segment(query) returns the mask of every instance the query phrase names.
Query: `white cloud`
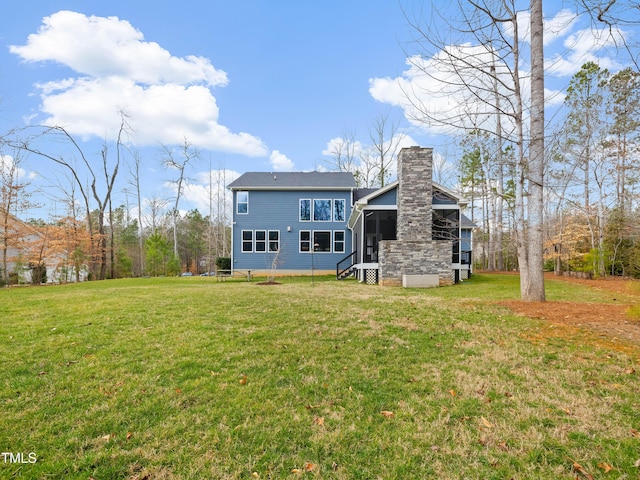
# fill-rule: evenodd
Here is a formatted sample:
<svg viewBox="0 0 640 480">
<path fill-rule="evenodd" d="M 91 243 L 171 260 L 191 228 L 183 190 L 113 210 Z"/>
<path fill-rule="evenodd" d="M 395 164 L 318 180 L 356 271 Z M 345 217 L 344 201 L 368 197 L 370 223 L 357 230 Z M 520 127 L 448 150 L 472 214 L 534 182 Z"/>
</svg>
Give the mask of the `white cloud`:
<svg viewBox="0 0 640 480">
<path fill-rule="evenodd" d="M 228 80 L 225 72 L 214 68 L 208 59 L 195 56 L 180 58 L 174 56 L 154 42 L 146 42 L 142 33 L 125 20 L 121 20 L 117 17 L 88 17 L 80 13 L 69 11 L 60 11 L 43 19 L 43 24 L 36 34 L 28 35 L 27 44 L 23 46 L 11 46 L 10 51 L 29 62 L 53 61 L 69 67 L 76 72 L 93 77 L 126 77 L 136 82 L 149 84 L 164 83 L 175 83 L 184 84 L 205 82 L 209 86 L 226 85 Z"/>
<path fill-rule="evenodd" d="M 17 181 L 27 181 L 32 180 L 38 176 L 35 172 L 28 172 L 17 164 L 13 156 L 7 155 L 0 155 L 0 177 L 11 183 Z"/>
<path fill-rule="evenodd" d="M 43 24 L 37 33 L 29 35 L 25 46 L 10 46 L 10 51 L 28 62 L 40 62 L 53 61 L 71 68 L 77 76 L 36 85 L 40 92 L 42 103 L 41 110 L 47 116 L 43 123 L 64 126 L 71 133 L 85 137 L 114 138 L 120 123 L 119 111 L 124 111 L 130 116 L 129 122 L 134 132 L 131 142 L 141 145 L 173 144 L 182 142 L 186 138 L 195 145 L 204 148 L 252 156 L 267 155 L 267 148 L 259 138 L 244 132 L 234 133 L 218 123 L 219 111 L 216 100 L 211 91 L 211 87 L 224 86 L 228 83 L 226 72 L 214 68 L 209 59 L 195 56 L 175 57 L 156 43 L 145 41 L 143 35 L 128 22 L 115 17 L 96 17 L 68 11 L 61 11 L 43 19 Z"/>
<path fill-rule="evenodd" d="M 558 38 L 564 37 L 566 35 L 573 29 L 578 20 L 577 14 L 567 9 L 563 9 L 556 13 L 556 14 L 553 18 L 544 20 L 544 27 L 543 40 L 545 45 L 548 45 Z"/>
<path fill-rule="evenodd" d="M 552 18 L 543 19 L 543 41 L 545 45 L 552 43 L 556 39 L 564 36 L 571 31 L 578 20 L 578 15 L 570 10 L 566 9 L 562 9 L 555 14 Z M 520 40 L 530 44 L 530 26 L 531 16 L 529 11 L 518 11 L 517 16 L 518 36 Z M 514 37 L 513 23 L 504 23 L 504 32 L 510 38 Z"/>
<path fill-rule="evenodd" d="M 565 50 L 564 54 L 557 53 L 545 61 L 545 71 L 551 75 L 559 77 L 570 76 L 576 73 L 587 62 L 592 61 L 603 67 L 614 71 L 621 69 L 622 65 L 616 61 L 614 56 L 598 55 L 610 48 L 614 49 L 619 45 L 623 45 L 625 33 L 617 28 L 610 29 L 595 29 L 591 28 L 580 30 L 568 36 L 563 43 Z"/>
<path fill-rule="evenodd" d="M 489 130 L 495 130 L 495 86 L 490 76 L 480 74 L 483 68 L 492 63 L 494 54 L 490 49 L 490 45 L 450 44 L 430 57 L 416 55 L 406 59 L 408 67 L 399 77 L 370 78 L 370 94 L 375 100 L 402 108 L 405 116 L 412 124 L 432 134 L 454 134 L 461 128 L 485 128 Z M 562 39 L 562 52 L 551 54 L 544 64 L 547 78 L 572 76 L 586 61 L 594 61 L 603 67 L 615 70 L 621 67 L 607 49 L 621 43 L 624 33 L 618 30 L 606 31 L 586 29 L 570 33 L 576 28 L 578 17 L 568 10 L 562 10 L 545 22 L 546 43 L 551 44 L 555 40 Z M 505 65 L 496 62 L 498 85 L 502 100 L 502 109 L 515 111 L 508 103 L 514 98 L 512 92 L 503 86 L 512 85 L 511 74 Z M 548 82 L 545 97 L 547 107 L 556 106 L 563 103 L 564 95 L 560 89 L 565 86 L 567 82 Z M 524 104 L 528 105 L 530 92 L 528 65 L 520 64 L 521 89 Z M 520 36 L 528 41 L 528 13 L 519 14 Z M 514 128 L 507 118 L 503 117 L 503 128 L 507 131 Z M 546 47 L 549 53 L 558 49 Z"/>
<path fill-rule="evenodd" d="M 402 108 L 407 119 L 413 124 L 433 134 L 454 134 L 457 128 L 471 128 L 482 127 L 489 128 L 495 117 L 494 96 L 495 86 L 489 75 L 479 75 L 478 72 L 491 63 L 493 55 L 488 46 L 480 45 L 466 44 L 460 45 L 450 45 L 430 58 L 412 56 L 407 59 L 408 69 L 398 78 L 370 78 L 370 93 L 375 100 Z M 504 65 L 496 64 L 496 72 L 499 80 L 498 87 L 505 99 L 514 97 L 504 86 L 510 84 L 510 73 Z M 522 77 L 526 79 L 526 72 L 521 71 Z M 523 92 L 527 92 L 526 85 L 522 85 Z M 456 59 L 465 58 L 465 63 Z"/>
<path fill-rule="evenodd" d="M 277 150 L 272 150 L 270 157 L 270 162 L 271 166 L 274 171 L 292 171 L 294 167 L 294 162 Z"/>
</svg>

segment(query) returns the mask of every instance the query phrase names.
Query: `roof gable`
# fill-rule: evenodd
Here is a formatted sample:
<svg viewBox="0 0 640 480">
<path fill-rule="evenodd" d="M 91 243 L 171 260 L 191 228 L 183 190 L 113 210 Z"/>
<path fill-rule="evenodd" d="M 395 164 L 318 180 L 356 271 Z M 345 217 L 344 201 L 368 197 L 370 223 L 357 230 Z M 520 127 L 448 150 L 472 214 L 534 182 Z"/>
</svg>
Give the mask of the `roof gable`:
<svg viewBox="0 0 640 480">
<path fill-rule="evenodd" d="M 232 190 L 252 189 L 269 190 L 295 189 L 306 190 L 349 190 L 356 187 L 355 179 L 352 173 L 348 172 L 246 172 L 237 179 L 229 184 L 228 188 Z"/>
<path fill-rule="evenodd" d="M 386 186 L 373 191 L 366 189 L 362 189 L 365 195 L 358 195 L 356 192 L 356 201 L 361 204 L 366 205 L 374 199 L 383 195 L 389 191 L 397 188 L 399 184 L 399 180 L 397 180 L 386 185 Z M 446 197 L 450 199 L 456 204 L 465 205 L 467 204 L 467 200 L 445 187 L 434 182 L 433 182 L 432 187 L 434 196 Z"/>
</svg>

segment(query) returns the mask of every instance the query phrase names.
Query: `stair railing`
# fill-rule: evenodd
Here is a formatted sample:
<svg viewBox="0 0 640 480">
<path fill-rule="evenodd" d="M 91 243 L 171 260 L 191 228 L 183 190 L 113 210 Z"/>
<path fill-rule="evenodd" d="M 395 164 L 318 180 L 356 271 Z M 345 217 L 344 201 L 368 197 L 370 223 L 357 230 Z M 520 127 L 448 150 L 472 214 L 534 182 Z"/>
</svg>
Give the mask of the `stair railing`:
<svg viewBox="0 0 640 480">
<path fill-rule="evenodd" d="M 348 271 L 352 268 L 355 263 L 353 259 L 357 253 L 357 251 L 354 251 L 339 261 L 337 262 L 336 269 L 336 279 L 340 279 L 342 274 Z M 345 268 L 340 266 L 346 263 L 346 262 L 350 263 Z"/>
</svg>

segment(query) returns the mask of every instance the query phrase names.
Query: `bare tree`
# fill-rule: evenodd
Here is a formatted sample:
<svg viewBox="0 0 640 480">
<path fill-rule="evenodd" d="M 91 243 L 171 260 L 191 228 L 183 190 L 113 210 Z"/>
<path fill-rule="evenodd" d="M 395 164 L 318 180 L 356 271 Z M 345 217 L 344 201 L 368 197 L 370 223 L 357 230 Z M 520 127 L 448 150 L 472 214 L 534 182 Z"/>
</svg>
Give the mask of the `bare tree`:
<svg viewBox="0 0 640 480">
<path fill-rule="evenodd" d="M 329 151 L 330 160 L 328 162 L 331 170 L 343 172 L 350 172 L 355 174 L 357 170 L 357 165 L 359 145 L 355 138 L 355 132 L 345 129 L 341 137 L 334 139 L 330 142 Z"/>
<path fill-rule="evenodd" d="M 143 274 L 145 268 L 144 261 L 145 256 L 144 253 L 144 228 L 142 220 L 143 213 L 142 208 L 141 181 L 140 176 L 141 158 L 139 152 L 134 152 L 133 157 L 133 165 L 130 165 L 129 174 L 130 172 L 130 178 L 129 183 L 134 187 L 136 194 L 138 227 L 139 233 L 138 238 L 138 242 L 140 262 L 139 269 L 140 267 L 140 274 Z"/>
<path fill-rule="evenodd" d="M 640 51 L 637 43 L 632 43 L 634 40 L 637 42 L 637 36 L 628 36 L 621 34 L 621 28 L 640 25 L 640 3 L 636 0 L 577 0 L 576 4 L 579 10 L 579 13 L 588 15 L 591 20 L 593 29 L 597 31 L 601 35 L 606 35 L 612 40 L 618 51 L 626 53 L 636 69 L 640 69 Z"/>
<path fill-rule="evenodd" d="M 159 197 L 155 195 L 152 197 L 147 199 L 146 201 L 150 216 L 151 223 L 150 228 L 152 233 L 156 232 L 160 225 L 160 220 L 162 216 L 162 213 L 168 203 L 168 201 Z"/>
<path fill-rule="evenodd" d="M 8 257 L 8 252 L 11 245 L 19 239 L 19 237 L 25 233 L 17 230 L 18 224 L 12 220 L 12 214 L 17 216 L 18 210 L 29 205 L 28 195 L 26 191 L 28 183 L 21 180 L 20 173 L 22 158 L 19 150 L 16 150 L 12 156 L 4 155 L 0 152 L 0 248 L 2 251 L 2 267 L 1 272 L 4 277 L 5 284 L 9 284 Z"/>
<path fill-rule="evenodd" d="M 162 146 L 164 155 L 163 162 L 166 168 L 177 170 L 178 174 L 178 179 L 170 181 L 175 185 L 176 191 L 174 205 L 172 214 L 173 218 L 173 226 L 174 256 L 178 256 L 177 222 L 179 214 L 178 206 L 183 193 L 184 185 L 186 180 L 185 173 L 186 168 L 191 161 L 199 158 L 200 152 L 185 138 L 179 152 L 175 153 L 171 147 L 166 146 Z"/>
<path fill-rule="evenodd" d="M 369 130 L 369 136 L 372 142 L 371 150 L 375 153 L 375 163 L 377 170 L 377 185 L 383 188 L 389 179 L 391 167 L 396 158 L 397 153 L 401 137 L 397 136 L 399 123 L 389 119 L 389 113 L 385 114 L 378 114 L 375 118 Z"/>
<path fill-rule="evenodd" d="M 15 133 L 30 132 L 36 132 L 25 139 L 18 138 L 10 141 L 11 145 L 18 149 L 37 155 L 50 160 L 66 169 L 73 177 L 79 189 L 85 205 L 87 226 L 93 244 L 97 245 L 98 257 L 97 268 L 92 269 L 98 279 L 104 279 L 106 275 L 107 261 L 107 241 L 104 220 L 105 212 L 108 206 L 120 165 L 123 146 L 124 136 L 128 130 L 127 117 L 124 112 L 120 112 L 121 122 L 116 139 L 115 158 L 110 165 L 106 143 L 101 152 L 104 180 L 103 193 L 99 191 L 97 177 L 93 167 L 74 137 L 63 126 L 29 126 Z M 80 156 L 81 162 L 89 176 L 90 185 L 88 187 L 83 184 L 81 171 L 72 159 L 40 149 L 37 145 L 38 141 L 45 139 L 71 146 L 74 152 Z M 98 217 L 97 226 L 97 235 L 94 234 L 94 226 L 91 217 L 90 194 L 98 205 L 97 212 Z"/>
<path fill-rule="evenodd" d="M 533 79 L 531 141 L 526 143 L 525 106 L 522 88 L 524 76 L 520 69 L 523 57 L 515 0 L 467 0 L 454 4 L 460 8 L 457 15 L 447 15 L 435 9 L 427 21 L 424 17 L 413 23 L 421 53 L 409 56 L 415 71 L 428 79 L 427 86 L 437 85 L 438 90 L 424 90 L 421 85 L 411 83 L 404 93 L 410 105 L 409 114 L 416 120 L 443 131 L 477 130 L 496 137 L 496 118 L 500 118 L 499 144 L 507 143 L 513 146 L 515 153 L 515 172 L 516 182 L 514 212 L 521 282 L 521 299 L 528 301 L 544 301 L 544 278 L 542 274 L 542 197 L 545 163 L 543 138 L 539 131 L 544 132 L 544 118 L 540 102 L 543 98 L 542 44 L 541 6 L 538 0 L 532 0 L 532 48 L 531 55 Z M 444 30 L 461 37 L 454 40 L 440 36 Z M 446 22 L 450 28 L 442 29 L 442 22 Z"/>
<path fill-rule="evenodd" d="M 543 268 L 544 264 L 543 250 L 544 240 L 543 234 L 544 214 L 544 176 L 546 163 L 545 158 L 545 136 L 544 109 L 545 105 L 544 84 L 543 14 L 542 9 L 542 0 L 531 0 L 530 24 L 531 42 L 531 120 L 529 149 L 528 176 L 528 214 L 527 251 L 529 271 L 527 275 L 521 275 L 521 289 L 523 301 L 545 301 Z"/>
</svg>

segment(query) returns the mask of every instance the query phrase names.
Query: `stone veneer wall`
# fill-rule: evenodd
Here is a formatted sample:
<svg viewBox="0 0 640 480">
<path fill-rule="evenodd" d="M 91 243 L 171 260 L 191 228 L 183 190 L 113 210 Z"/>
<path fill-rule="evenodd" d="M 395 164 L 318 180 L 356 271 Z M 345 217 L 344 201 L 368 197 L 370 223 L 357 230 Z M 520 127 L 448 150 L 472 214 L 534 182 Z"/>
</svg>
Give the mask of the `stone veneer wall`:
<svg viewBox="0 0 640 480">
<path fill-rule="evenodd" d="M 451 272 L 452 242 L 448 241 L 417 240 L 409 241 L 386 240 L 379 242 L 379 265 L 380 273 L 379 284 L 387 286 L 402 286 L 402 275 L 428 275 L 433 274 L 438 275 L 440 286 L 452 285 Z"/>
<path fill-rule="evenodd" d="M 398 176 L 399 182 L 397 200 L 398 207 L 397 218 L 397 241 L 412 240 L 431 240 L 432 224 L 432 149 L 418 147 L 402 148 L 398 156 Z"/>
<path fill-rule="evenodd" d="M 378 257 L 380 277 L 378 282 L 382 285 L 402 285 L 402 275 L 438 275 L 440 285 L 448 285 L 452 284 L 451 275 L 452 241 L 432 241 L 432 148 L 411 147 L 402 149 L 398 157 L 398 176 L 399 180 L 398 193 L 397 240 L 385 240 L 379 242 Z"/>
</svg>

